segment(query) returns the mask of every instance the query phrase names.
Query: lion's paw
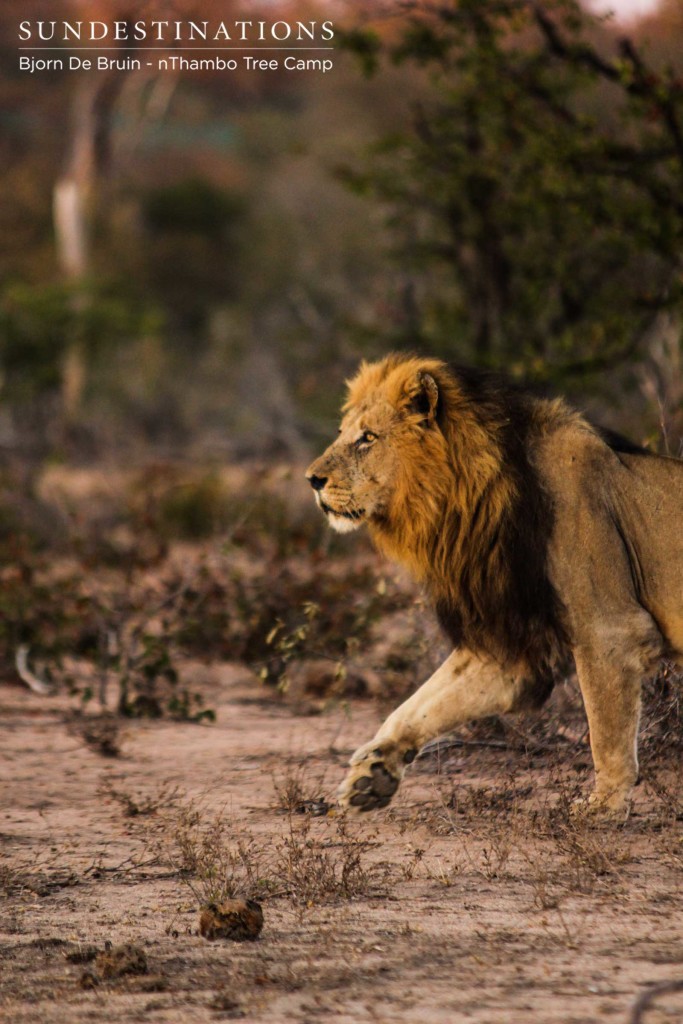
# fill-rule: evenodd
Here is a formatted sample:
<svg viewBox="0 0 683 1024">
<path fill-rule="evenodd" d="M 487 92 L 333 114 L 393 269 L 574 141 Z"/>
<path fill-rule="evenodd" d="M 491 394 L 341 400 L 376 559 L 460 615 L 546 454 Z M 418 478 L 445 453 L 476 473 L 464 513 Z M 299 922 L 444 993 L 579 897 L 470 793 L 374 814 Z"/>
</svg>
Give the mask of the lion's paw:
<svg viewBox="0 0 683 1024">
<path fill-rule="evenodd" d="M 399 785 L 407 765 L 413 761 L 417 753 L 416 748 L 401 746 L 391 741 L 375 742 L 367 744 L 357 750 L 350 760 L 351 769 L 339 790 L 339 801 L 342 806 L 363 812 L 384 808 L 389 804 Z"/>
<path fill-rule="evenodd" d="M 631 809 L 631 801 L 628 793 L 612 791 L 609 795 L 604 795 L 595 791 L 586 798 L 581 798 L 573 801 L 571 810 L 574 816 L 589 818 L 597 822 L 602 821 L 606 822 L 623 823 L 628 819 Z"/>
</svg>

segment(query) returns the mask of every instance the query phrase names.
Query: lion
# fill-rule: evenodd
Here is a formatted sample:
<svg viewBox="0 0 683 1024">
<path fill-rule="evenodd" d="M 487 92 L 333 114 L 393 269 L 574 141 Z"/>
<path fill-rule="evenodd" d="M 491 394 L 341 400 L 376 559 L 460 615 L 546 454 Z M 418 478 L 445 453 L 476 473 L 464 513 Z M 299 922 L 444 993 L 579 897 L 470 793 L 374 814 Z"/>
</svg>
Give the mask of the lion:
<svg viewBox="0 0 683 1024">
<path fill-rule="evenodd" d="M 642 679 L 662 657 L 683 662 L 683 460 L 656 455 L 594 425 L 561 399 L 542 398 L 489 372 L 450 367 L 441 360 L 397 354 L 362 365 L 349 386 L 338 437 L 306 472 L 318 505 L 333 529 L 345 533 L 366 525 L 378 550 L 406 566 L 425 589 L 454 650 L 440 668 L 384 721 L 373 739 L 355 751 L 339 795 L 342 805 L 364 812 L 389 805 L 407 768 L 425 744 L 472 719 L 540 707 L 550 693 L 558 670 L 574 661 L 589 724 L 595 783 L 586 808 L 620 816 L 627 813 L 638 774 L 637 741 Z"/>
</svg>

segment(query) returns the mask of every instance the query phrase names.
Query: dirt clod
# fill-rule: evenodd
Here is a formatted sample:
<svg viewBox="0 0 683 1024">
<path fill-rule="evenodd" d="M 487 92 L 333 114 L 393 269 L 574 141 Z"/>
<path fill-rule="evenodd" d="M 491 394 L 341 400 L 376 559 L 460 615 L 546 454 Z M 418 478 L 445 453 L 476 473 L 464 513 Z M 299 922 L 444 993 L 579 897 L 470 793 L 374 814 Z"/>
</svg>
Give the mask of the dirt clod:
<svg viewBox="0 0 683 1024">
<path fill-rule="evenodd" d="M 226 938 L 236 941 L 255 941 L 259 936 L 263 926 L 263 914 L 261 906 L 255 900 L 230 899 L 218 904 L 211 904 L 202 909 L 199 924 L 200 934 L 208 939 Z"/>
</svg>

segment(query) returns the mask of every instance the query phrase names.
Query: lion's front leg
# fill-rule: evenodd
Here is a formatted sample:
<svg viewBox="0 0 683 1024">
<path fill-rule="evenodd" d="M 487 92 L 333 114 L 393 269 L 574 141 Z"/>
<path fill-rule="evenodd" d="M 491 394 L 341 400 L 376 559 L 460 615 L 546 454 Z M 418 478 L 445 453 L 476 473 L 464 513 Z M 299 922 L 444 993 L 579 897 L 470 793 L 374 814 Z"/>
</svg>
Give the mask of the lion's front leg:
<svg viewBox="0 0 683 1024">
<path fill-rule="evenodd" d="M 483 659 L 467 651 L 455 651 L 422 687 L 389 716 L 372 740 L 357 750 L 350 761 L 350 770 L 339 792 L 340 804 L 362 811 L 369 811 L 387 806 L 398 788 L 406 768 L 425 744 L 469 720 L 521 709 L 528 700 L 533 689 L 523 671 L 504 670 L 493 661 Z"/>
</svg>

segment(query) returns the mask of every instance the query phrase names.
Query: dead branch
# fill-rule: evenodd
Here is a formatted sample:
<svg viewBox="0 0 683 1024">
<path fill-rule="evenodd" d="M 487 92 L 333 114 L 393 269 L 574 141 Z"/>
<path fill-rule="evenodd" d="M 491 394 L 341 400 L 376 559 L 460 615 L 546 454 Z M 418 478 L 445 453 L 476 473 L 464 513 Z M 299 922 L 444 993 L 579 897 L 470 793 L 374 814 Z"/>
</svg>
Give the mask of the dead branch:
<svg viewBox="0 0 683 1024">
<path fill-rule="evenodd" d="M 34 692 L 45 695 L 49 694 L 53 691 L 53 687 L 48 683 L 39 678 L 36 674 L 32 672 L 28 666 L 28 661 L 29 647 L 25 644 L 21 644 L 17 649 L 15 659 L 15 665 L 17 673 L 22 681 Z"/>
</svg>

